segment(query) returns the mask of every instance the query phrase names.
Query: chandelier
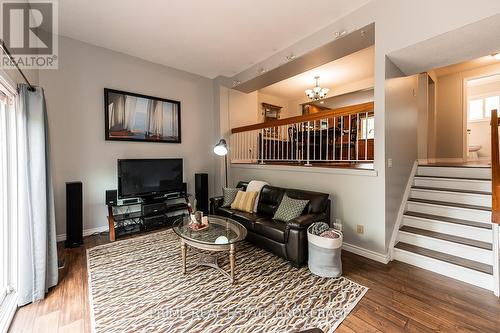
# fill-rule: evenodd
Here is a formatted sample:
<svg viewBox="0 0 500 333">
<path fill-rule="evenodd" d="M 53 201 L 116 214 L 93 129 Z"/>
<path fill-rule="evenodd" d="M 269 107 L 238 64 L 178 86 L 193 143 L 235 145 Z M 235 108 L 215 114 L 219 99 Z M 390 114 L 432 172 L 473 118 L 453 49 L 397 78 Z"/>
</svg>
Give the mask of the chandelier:
<svg viewBox="0 0 500 333">
<path fill-rule="evenodd" d="M 316 76 L 315 78 L 316 84 L 314 88 L 305 90 L 305 93 L 308 98 L 314 101 L 316 101 L 325 98 L 330 89 L 326 88 L 322 88 L 320 87 L 318 82 L 320 77 Z"/>
</svg>

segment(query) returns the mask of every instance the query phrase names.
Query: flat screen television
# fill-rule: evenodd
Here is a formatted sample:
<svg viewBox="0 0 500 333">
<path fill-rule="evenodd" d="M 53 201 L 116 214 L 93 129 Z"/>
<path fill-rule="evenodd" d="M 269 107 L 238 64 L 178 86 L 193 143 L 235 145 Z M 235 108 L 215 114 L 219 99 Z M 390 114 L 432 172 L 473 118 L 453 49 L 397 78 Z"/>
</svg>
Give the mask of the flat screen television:
<svg viewBox="0 0 500 333">
<path fill-rule="evenodd" d="M 118 162 L 118 194 L 119 198 L 125 198 L 136 197 L 149 198 L 171 193 L 181 192 L 183 187 L 183 159 L 120 159 Z"/>
</svg>

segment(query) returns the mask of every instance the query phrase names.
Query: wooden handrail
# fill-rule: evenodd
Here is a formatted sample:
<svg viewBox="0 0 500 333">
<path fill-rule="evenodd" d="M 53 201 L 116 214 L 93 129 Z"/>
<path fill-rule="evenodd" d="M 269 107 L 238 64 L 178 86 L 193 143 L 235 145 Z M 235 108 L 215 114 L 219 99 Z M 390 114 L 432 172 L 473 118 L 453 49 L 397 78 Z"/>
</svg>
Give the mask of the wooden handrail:
<svg viewBox="0 0 500 333">
<path fill-rule="evenodd" d="M 498 115 L 497 110 L 491 110 L 491 161 L 492 183 L 492 222 L 500 225 L 500 149 L 498 123 Z"/>
<path fill-rule="evenodd" d="M 292 124 L 328 118 L 342 116 L 359 113 L 366 112 L 373 112 L 374 108 L 374 102 L 369 102 L 350 106 L 343 107 L 322 112 L 292 117 L 256 124 L 244 126 L 232 129 L 230 133 L 237 133 L 255 130 Z"/>
</svg>

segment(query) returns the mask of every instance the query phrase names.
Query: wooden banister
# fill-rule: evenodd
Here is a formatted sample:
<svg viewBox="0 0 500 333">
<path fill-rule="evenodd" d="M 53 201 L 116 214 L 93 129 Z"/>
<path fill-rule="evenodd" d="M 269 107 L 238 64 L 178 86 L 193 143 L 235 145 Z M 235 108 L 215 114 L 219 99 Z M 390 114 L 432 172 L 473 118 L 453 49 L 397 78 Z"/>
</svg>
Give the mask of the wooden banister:
<svg viewBox="0 0 500 333">
<path fill-rule="evenodd" d="M 492 182 L 492 222 L 500 225 L 500 149 L 498 123 L 498 115 L 497 110 L 491 110 L 491 160 Z"/>
<path fill-rule="evenodd" d="M 324 119 L 333 117 L 344 116 L 352 114 L 367 112 L 373 112 L 375 103 L 371 102 L 366 103 L 343 107 L 327 111 L 305 115 L 292 117 L 276 120 L 270 121 L 263 123 L 256 124 L 244 126 L 232 129 L 230 133 L 237 133 L 256 130 L 266 128 L 276 127 L 286 125 L 316 120 Z"/>
</svg>

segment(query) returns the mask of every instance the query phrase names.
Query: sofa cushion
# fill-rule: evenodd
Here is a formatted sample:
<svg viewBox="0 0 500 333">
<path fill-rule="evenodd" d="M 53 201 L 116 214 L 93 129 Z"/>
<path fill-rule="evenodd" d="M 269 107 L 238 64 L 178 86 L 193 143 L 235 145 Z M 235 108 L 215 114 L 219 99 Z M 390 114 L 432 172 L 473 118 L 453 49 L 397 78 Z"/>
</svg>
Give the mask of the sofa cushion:
<svg viewBox="0 0 500 333">
<path fill-rule="evenodd" d="M 274 214 L 282 199 L 285 190 L 282 188 L 267 185 L 262 188 L 259 199 L 257 212 L 270 217 L 274 216 Z"/>
<path fill-rule="evenodd" d="M 241 212 L 241 211 L 234 210 L 230 208 L 218 208 L 215 213 L 220 216 L 229 217 L 240 223 L 248 230 L 252 231 L 253 229 L 254 221 L 258 219 L 260 216 L 254 213 Z"/>
<path fill-rule="evenodd" d="M 295 199 L 304 200 L 309 200 L 309 204 L 305 208 L 303 214 L 318 214 L 323 212 L 326 210 L 328 201 L 329 194 L 325 193 L 315 192 L 296 189 L 284 189 L 284 190 L 288 197 Z"/>
<path fill-rule="evenodd" d="M 232 217 L 234 220 L 240 223 L 247 228 L 247 230 L 253 231 L 254 229 L 255 221 L 262 217 L 255 213 L 251 213 L 239 211 L 235 211 L 234 215 Z"/>
<path fill-rule="evenodd" d="M 276 221 L 269 217 L 262 218 L 258 218 L 255 222 L 253 228 L 253 232 L 261 235 L 281 243 L 285 243 L 286 224 L 284 222 Z"/>
</svg>

